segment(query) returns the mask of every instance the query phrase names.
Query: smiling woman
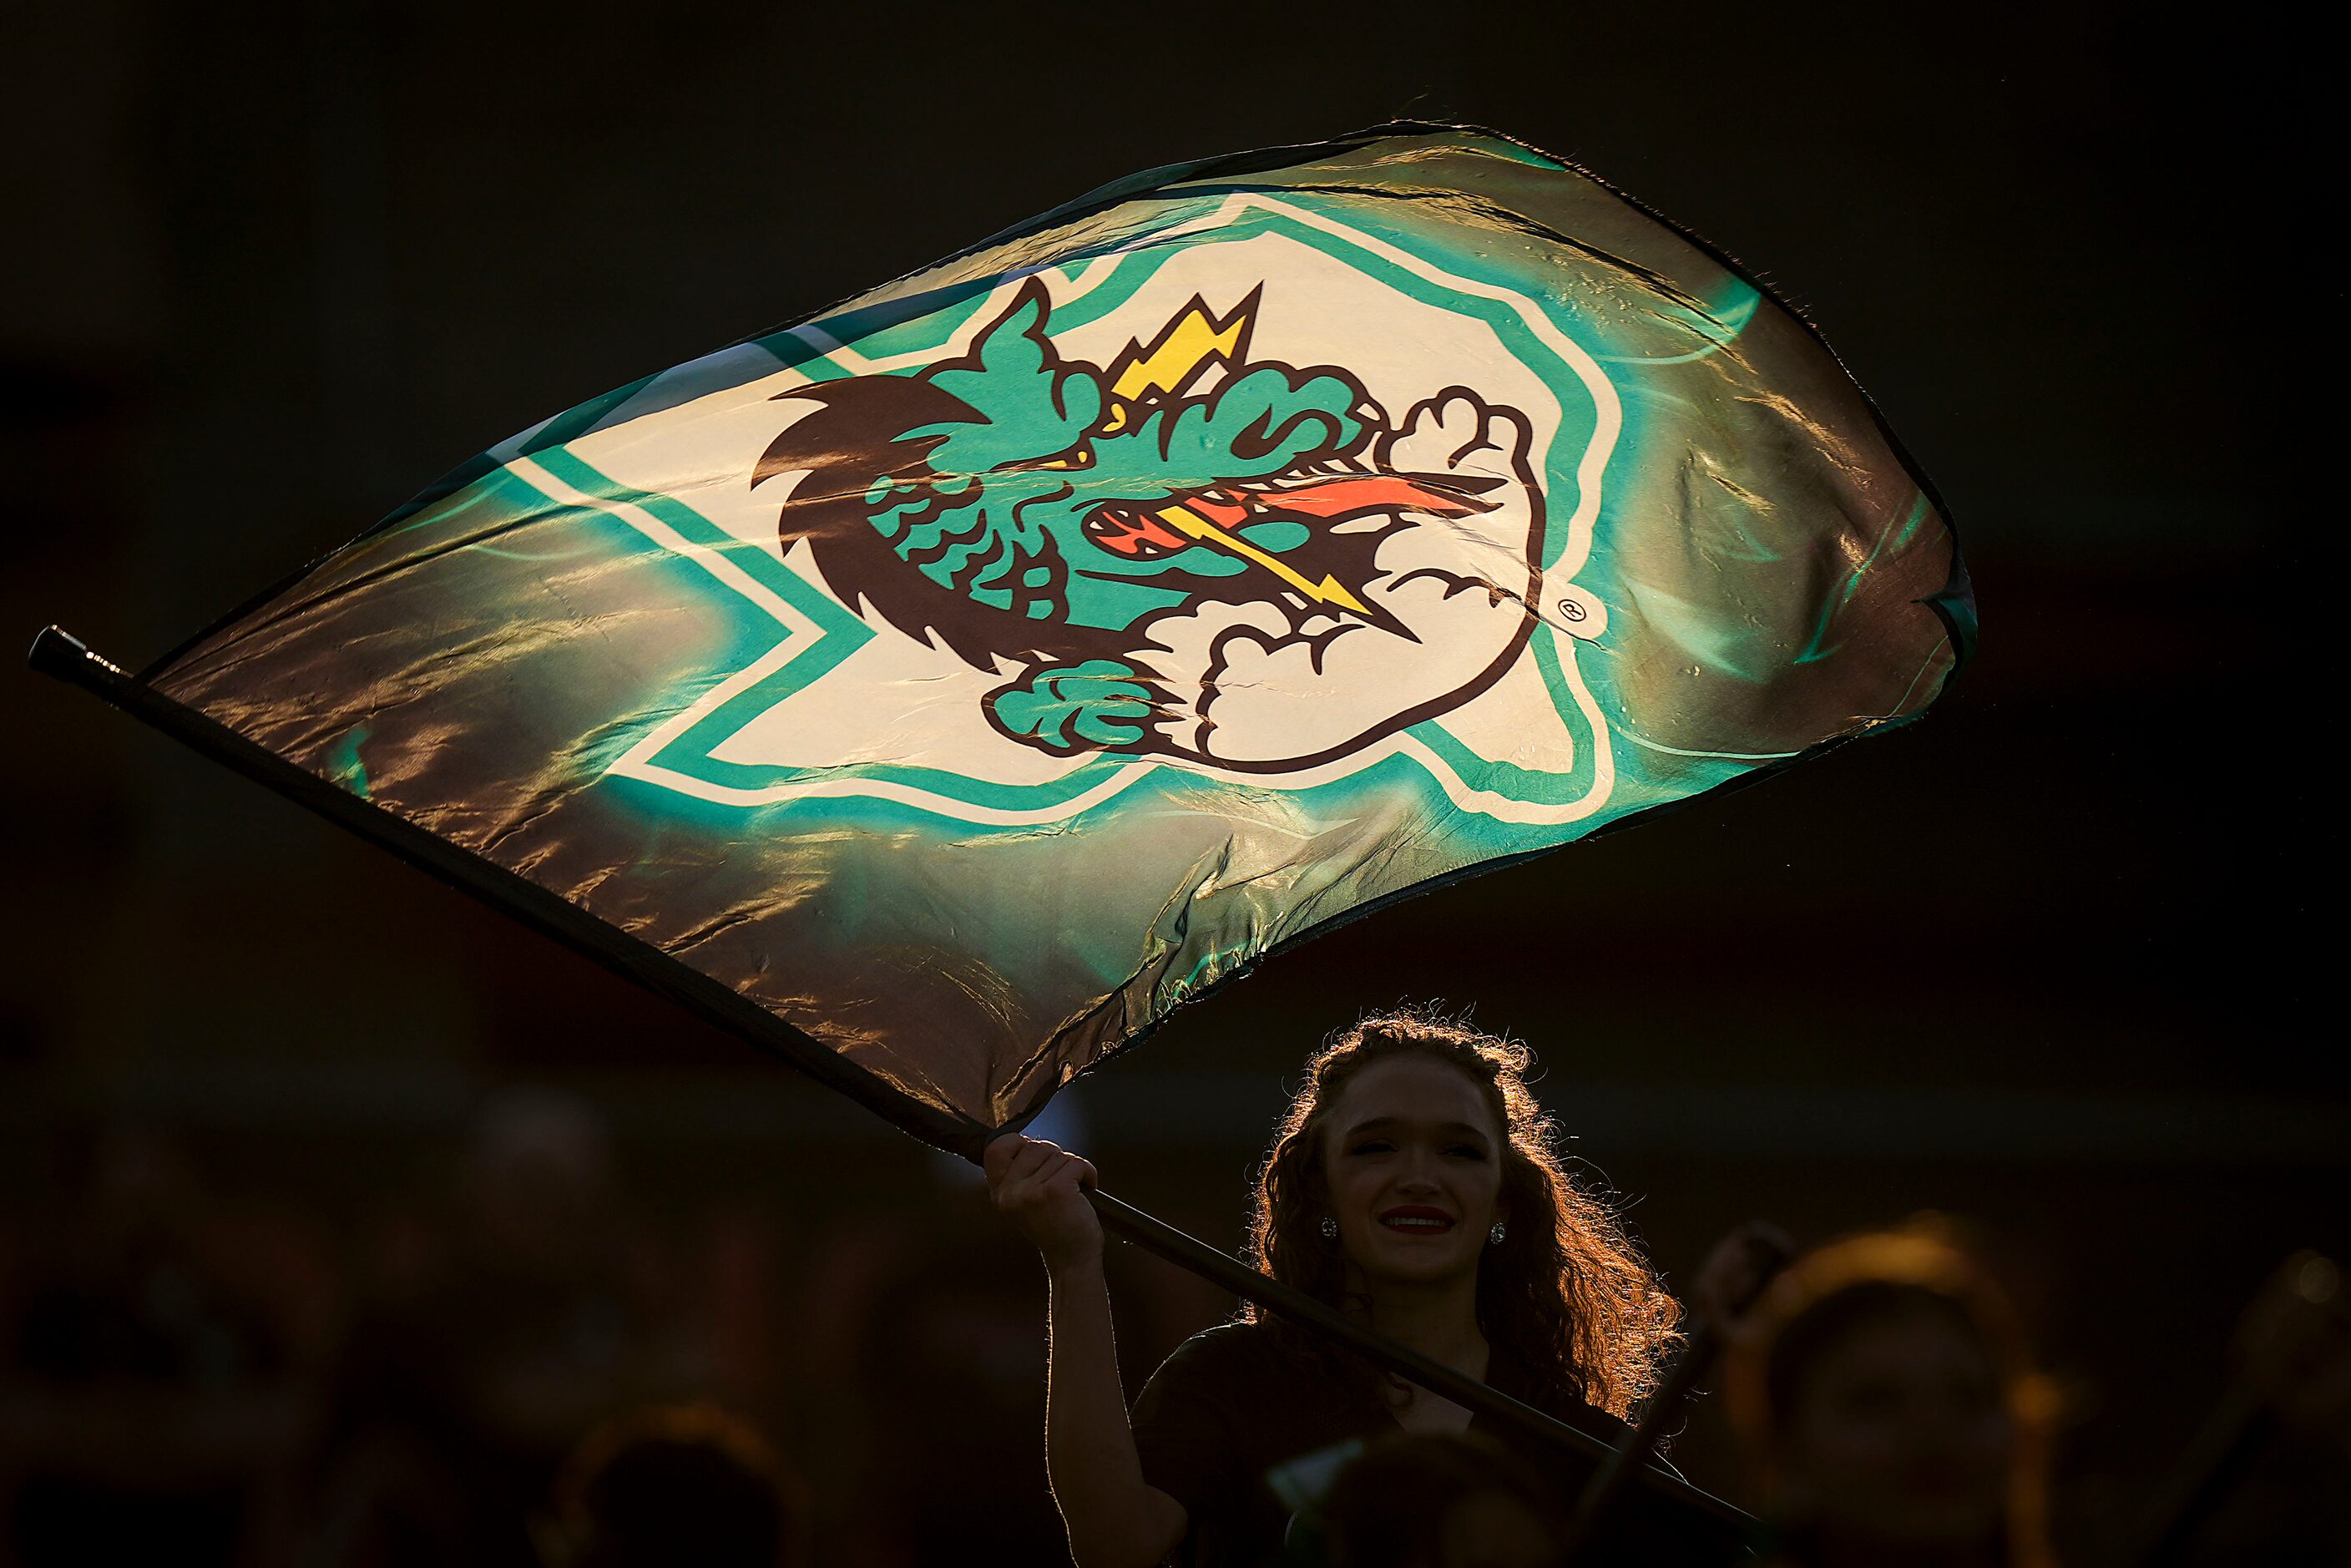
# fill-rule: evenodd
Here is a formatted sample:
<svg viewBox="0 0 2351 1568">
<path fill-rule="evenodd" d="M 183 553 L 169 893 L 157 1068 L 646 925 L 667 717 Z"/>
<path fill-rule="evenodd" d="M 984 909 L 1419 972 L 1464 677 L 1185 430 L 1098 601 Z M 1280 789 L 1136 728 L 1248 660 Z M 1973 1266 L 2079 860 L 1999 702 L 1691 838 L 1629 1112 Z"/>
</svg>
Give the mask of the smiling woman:
<svg viewBox="0 0 2351 1568">
<path fill-rule="evenodd" d="M 1249 1228 L 1251 1260 L 1273 1278 L 1361 1318 L 1374 1330 L 1613 1443 L 1674 1342 L 1677 1310 L 1600 1200 L 1576 1186 L 1552 1147 L 1553 1131 L 1525 1083 L 1532 1059 L 1526 1047 L 1429 1015 L 1405 1011 L 1367 1019 L 1317 1052 L 1259 1175 Z M 1374 1371 L 1321 1339 L 1256 1312 L 1186 1342 L 1150 1379 L 1129 1416 L 1120 1398 L 1097 1224 L 1080 1190 L 1093 1176 L 1085 1162 L 1039 1141 L 1008 1136 L 987 1151 L 992 1192 L 1044 1252 L 1053 1289 L 1047 1455 L 1079 1568 L 1156 1564 L 1171 1553 L 1198 1568 L 1274 1559 L 1322 1476 L 1363 1445 L 1398 1432 L 1447 1434 L 1479 1427 L 1460 1406 Z M 1673 1543 L 1623 1541 L 1641 1559 Z"/>
<path fill-rule="evenodd" d="M 1523 1357 L 1540 1403 L 1565 1397 L 1622 1417 L 1648 1392 L 1659 1357 L 1674 1343 L 1677 1310 L 1602 1202 L 1575 1186 L 1553 1145 L 1554 1130 L 1526 1084 L 1533 1056 L 1525 1045 L 1408 1011 L 1369 1018 L 1315 1055 L 1259 1174 L 1249 1239 L 1252 1262 L 1274 1278 L 1329 1301 L 1365 1312 L 1381 1330 L 1402 1338 L 1405 1315 L 1429 1311 L 1429 1290 L 1468 1297 L 1478 1331 Z M 1330 1355 L 1323 1341 L 1265 1322 L 1305 1355 Z M 1445 1319 L 1459 1321 L 1448 1299 Z"/>
</svg>

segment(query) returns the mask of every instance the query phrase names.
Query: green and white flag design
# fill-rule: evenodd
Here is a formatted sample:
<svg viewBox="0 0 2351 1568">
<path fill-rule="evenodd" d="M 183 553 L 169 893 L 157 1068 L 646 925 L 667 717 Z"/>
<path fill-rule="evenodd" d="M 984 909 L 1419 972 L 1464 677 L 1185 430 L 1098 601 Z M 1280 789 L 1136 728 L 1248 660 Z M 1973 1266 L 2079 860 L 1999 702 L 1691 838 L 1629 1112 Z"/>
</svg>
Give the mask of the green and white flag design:
<svg viewBox="0 0 2351 1568">
<path fill-rule="evenodd" d="M 652 376 L 494 446 L 402 511 L 141 675 L 146 686 L 378 810 L 486 889 L 528 889 L 583 946 L 725 989 L 799 1060 L 924 1137 L 962 1147 L 1036 1111 L 1057 1087 L 1271 949 L 1411 889 L 1560 844 L 1923 710 L 1959 663 L 1972 616 L 1951 532 L 1860 394 L 1807 327 L 1720 258 L 1583 173 L 1496 136 L 1450 128 L 1402 127 L 1139 175 L 806 321 Z"/>
</svg>

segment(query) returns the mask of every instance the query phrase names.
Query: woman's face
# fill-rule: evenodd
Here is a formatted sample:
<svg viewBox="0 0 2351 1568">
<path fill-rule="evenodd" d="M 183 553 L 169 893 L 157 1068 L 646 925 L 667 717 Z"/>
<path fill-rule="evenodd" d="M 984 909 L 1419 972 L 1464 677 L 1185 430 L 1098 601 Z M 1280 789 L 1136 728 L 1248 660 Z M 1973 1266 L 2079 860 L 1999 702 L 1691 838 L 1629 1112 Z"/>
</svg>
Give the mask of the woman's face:
<svg viewBox="0 0 2351 1568">
<path fill-rule="evenodd" d="M 1479 1086 L 1463 1071 L 1432 1056 L 1406 1055 L 1388 1058 L 1364 1069 L 1348 1082 L 1328 1117 L 1322 1152 L 1323 1176 L 1343 1248 L 1369 1282 L 1429 1283 L 1474 1273 L 1491 1223 L 1499 1218 L 1502 1132 Z"/>
<path fill-rule="evenodd" d="M 1997 1542 L 2002 1526 L 2011 1435 L 1993 1367 L 1974 1333 L 1949 1312 L 1925 1307 L 1869 1322 L 1824 1354 L 1796 1388 L 1784 1431 L 1783 1471 L 1795 1509 L 1823 1537 L 1863 1547 L 1968 1549 Z"/>
</svg>

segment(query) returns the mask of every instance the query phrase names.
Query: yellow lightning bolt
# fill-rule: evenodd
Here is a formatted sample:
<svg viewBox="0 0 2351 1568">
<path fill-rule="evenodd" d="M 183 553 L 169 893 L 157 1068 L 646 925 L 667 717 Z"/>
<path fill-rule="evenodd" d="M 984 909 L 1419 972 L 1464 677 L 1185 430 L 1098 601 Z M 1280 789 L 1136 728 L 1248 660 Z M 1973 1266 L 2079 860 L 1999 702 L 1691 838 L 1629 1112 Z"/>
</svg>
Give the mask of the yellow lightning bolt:
<svg viewBox="0 0 2351 1568">
<path fill-rule="evenodd" d="M 1217 322 L 1196 298 L 1167 328 L 1148 350 L 1132 343 L 1111 389 L 1114 397 L 1129 401 L 1153 391 L 1175 392 L 1180 389 L 1202 362 L 1212 357 L 1229 361 L 1250 322 L 1247 310 L 1238 310 L 1223 323 Z"/>
<path fill-rule="evenodd" d="M 1147 349 L 1134 340 L 1113 365 L 1113 408 L 1102 434 L 1113 434 L 1129 423 L 1134 401 L 1154 392 L 1181 393 L 1207 361 L 1234 363 L 1251 326 L 1257 298 L 1254 293 L 1220 321 L 1197 296 L 1172 320 Z M 1310 581 L 1293 567 L 1230 533 L 1181 504 L 1157 509 L 1155 516 L 1186 536 L 1238 556 L 1273 573 L 1311 601 L 1337 605 L 1369 617 L 1369 608 L 1328 573 L 1319 583 Z"/>
<path fill-rule="evenodd" d="M 1338 605 L 1369 617 L 1371 611 L 1332 576 L 1326 574 L 1320 583 L 1312 583 L 1289 564 L 1217 527 L 1214 523 L 1179 504 L 1156 510 L 1155 517 L 1188 536 L 1239 556 L 1274 573 L 1313 601 Z"/>
<path fill-rule="evenodd" d="M 1177 392 L 1186 386 L 1205 362 L 1213 360 L 1230 364 L 1237 357 L 1251 324 L 1255 298 L 1254 294 L 1220 322 L 1197 297 L 1165 328 L 1148 349 L 1134 340 L 1111 368 L 1115 373 L 1110 388 L 1113 404 L 1102 434 L 1115 434 L 1129 423 L 1133 401 L 1153 392 Z"/>
</svg>

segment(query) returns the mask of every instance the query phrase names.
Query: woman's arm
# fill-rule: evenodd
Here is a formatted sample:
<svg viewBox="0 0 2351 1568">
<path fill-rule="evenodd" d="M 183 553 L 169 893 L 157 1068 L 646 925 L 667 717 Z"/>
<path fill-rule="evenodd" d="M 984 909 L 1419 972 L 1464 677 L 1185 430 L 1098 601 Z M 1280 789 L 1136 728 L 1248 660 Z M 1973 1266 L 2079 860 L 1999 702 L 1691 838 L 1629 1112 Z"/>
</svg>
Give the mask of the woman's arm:
<svg viewBox="0 0 2351 1568">
<path fill-rule="evenodd" d="M 1177 1544 L 1186 1531 L 1186 1513 L 1176 1500 L 1144 1482 L 1119 1378 L 1099 1222 L 1081 1189 L 1095 1180 L 1092 1166 L 1048 1143 L 1009 1134 L 988 1145 L 984 1159 L 993 1201 L 1040 1247 L 1050 1281 L 1050 1351 L 1046 1441 L 1049 1473 L 1077 1568 L 1153 1568 Z"/>
</svg>

